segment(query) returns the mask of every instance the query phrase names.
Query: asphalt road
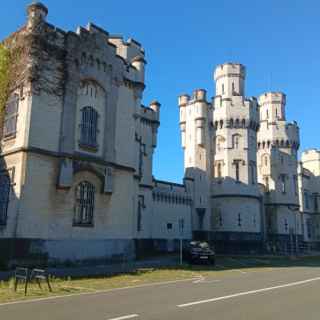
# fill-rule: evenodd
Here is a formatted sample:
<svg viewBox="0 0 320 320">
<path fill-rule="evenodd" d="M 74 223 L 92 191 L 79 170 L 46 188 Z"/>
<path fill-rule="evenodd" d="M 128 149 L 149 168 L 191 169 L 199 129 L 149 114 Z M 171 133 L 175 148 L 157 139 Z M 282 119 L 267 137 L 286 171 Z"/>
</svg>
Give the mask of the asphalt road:
<svg viewBox="0 0 320 320">
<path fill-rule="evenodd" d="M 56 298 L 52 298 L 45 300 L 0 305 L 0 320 L 6 320 L 118 320 L 132 319 L 141 320 L 169 319 L 178 320 L 197 319 L 202 320 L 223 319 L 232 320 L 271 319 L 294 320 L 299 319 L 320 320 L 320 267 L 292 267 L 260 271 L 250 271 L 232 270 L 216 278 L 207 278 L 144 286 L 134 288 Z"/>
</svg>

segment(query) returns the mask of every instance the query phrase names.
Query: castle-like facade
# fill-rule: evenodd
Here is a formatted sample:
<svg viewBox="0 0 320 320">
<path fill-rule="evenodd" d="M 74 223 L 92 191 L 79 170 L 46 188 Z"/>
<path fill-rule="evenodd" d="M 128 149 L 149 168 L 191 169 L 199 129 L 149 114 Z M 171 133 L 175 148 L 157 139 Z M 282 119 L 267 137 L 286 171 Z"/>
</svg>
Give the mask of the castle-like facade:
<svg viewBox="0 0 320 320">
<path fill-rule="evenodd" d="M 157 135 L 160 122 L 160 103 L 153 101 L 147 106 L 142 105 L 146 61 L 144 50 L 137 41 L 112 35 L 93 24 L 73 32 L 66 32 L 46 22 L 48 10 L 42 3 L 34 3 L 28 7 L 28 20 L 21 29 L 4 40 L 3 44 L 10 50 L 26 53 L 15 64 L 19 71 L 9 89 L 10 94 L 1 118 L 0 181 L 0 250 L 5 261 L 27 260 L 32 259 L 56 262 L 67 261 L 103 261 L 129 259 L 149 250 L 172 251 L 178 248 L 178 240 L 203 239 L 213 242 L 218 252 L 250 252 L 300 250 L 305 244 L 316 245 L 320 238 L 319 222 L 320 164 L 320 151 L 314 150 L 306 151 L 298 162 L 299 132 L 297 124 L 286 122 L 285 112 L 286 97 L 280 92 L 265 93 L 257 99 L 245 97 L 245 66 L 233 63 L 220 64 L 215 71 L 216 95 L 211 102 L 206 99 L 206 90 L 196 89 L 191 96 L 182 94 L 179 99 L 181 140 L 184 151 L 185 178 L 182 184 L 156 180 L 152 174 L 153 154 L 157 144 Z"/>
</svg>

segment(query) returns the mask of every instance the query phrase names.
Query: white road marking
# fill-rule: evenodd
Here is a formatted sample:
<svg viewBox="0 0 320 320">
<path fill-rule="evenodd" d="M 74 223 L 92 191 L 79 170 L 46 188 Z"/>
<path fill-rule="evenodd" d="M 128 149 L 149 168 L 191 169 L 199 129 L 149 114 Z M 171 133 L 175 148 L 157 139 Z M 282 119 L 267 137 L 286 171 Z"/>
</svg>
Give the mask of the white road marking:
<svg viewBox="0 0 320 320">
<path fill-rule="evenodd" d="M 122 320 L 135 318 L 140 316 L 137 314 L 130 314 L 132 315 L 128 315 L 115 318 L 109 319 L 110 320 Z"/>
<path fill-rule="evenodd" d="M 201 275 L 199 275 L 196 279 L 196 280 L 192 282 L 195 284 L 199 283 L 205 280 L 205 277 Z"/>
<path fill-rule="evenodd" d="M 301 281 L 300 281 L 289 283 L 282 285 L 264 288 L 256 290 L 247 291 L 245 292 L 241 292 L 225 296 L 218 297 L 210 299 L 196 301 L 188 303 L 177 305 L 177 307 L 181 308 L 196 305 L 212 302 L 220 301 L 247 295 L 255 294 L 274 290 L 289 287 L 296 286 L 320 280 L 320 277 L 316 277 L 318 278 L 313 278 Z"/>
<path fill-rule="evenodd" d="M 222 280 L 215 279 L 211 280 L 207 280 L 204 276 L 200 275 L 194 282 L 193 280 L 193 284 L 200 284 L 205 283 L 207 284 L 216 282 L 220 282 Z"/>
<path fill-rule="evenodd" d="M 237 269 L 233 269 L 229 271 L 238 272 L 244 274 L 248 273 L 247 272 Z"/>
<path fill-rule="evenodd" d="M 32 299 L 28 300 L 17 301 L 2 303 L 0 303 L 0 307 L 8 305 L 21 304 L 40 302 L 45 301 L 59 299 L 76 297 L 77 296 L 102 294 L 111 292 L 124 290 L 141 288 L 148 287 L 166 285 L 173 284 L 181 282 L 190 282 L 198 279 L 196 278 L 187 278 L 189 279 L 184 279 L 168 281 L 164 282 L 157 282 L 138 285 L 133 286 L 129 286 L 111 289 L 102 290 L 98 290 L 94 292 L 72 293 L 74 294 L 59 295 L 43 298 Z"/>
</svg>

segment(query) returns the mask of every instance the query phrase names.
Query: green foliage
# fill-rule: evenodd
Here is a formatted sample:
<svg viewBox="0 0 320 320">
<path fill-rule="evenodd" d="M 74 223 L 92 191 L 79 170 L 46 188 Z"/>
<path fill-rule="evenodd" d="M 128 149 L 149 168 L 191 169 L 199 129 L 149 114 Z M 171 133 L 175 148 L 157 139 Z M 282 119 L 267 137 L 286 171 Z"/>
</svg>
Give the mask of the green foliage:
<svg viewBox="0 0 320 320">
<path fill-rule="evenodd" d="M 9 78 L 10 54 L 9 50 L 6 48 L 1 44 L 0 45 L 0 112 L 2 111 L 4 107 L 7 100 L 9 88 L 9 82 L 10 82 Z"/>
</svg>

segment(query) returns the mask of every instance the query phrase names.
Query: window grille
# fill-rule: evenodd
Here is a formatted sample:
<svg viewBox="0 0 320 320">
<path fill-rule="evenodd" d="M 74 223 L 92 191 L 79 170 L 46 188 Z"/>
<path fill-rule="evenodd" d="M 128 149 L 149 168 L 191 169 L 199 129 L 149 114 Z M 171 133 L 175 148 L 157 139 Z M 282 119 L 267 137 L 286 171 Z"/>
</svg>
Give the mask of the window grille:
<svg viewBox="0 0 320 320">
<path fill-rule="evenodd" d="M 7 214 L 9 201 L 10 189 L 10 177 L 5 173 L 1 173 L 0 171 L 0 225 L 6 225 L 7 219 Z"/>
<path fill-rule="evenodd" d="M 93 217 L 95 201 L 95 186 L 90 183 L 86 181 L 82 181 L 84 182 L 79 183 L 76 189 L 76 206 L 74 224 L 77 225 L 93 225 Z"/>
<path fill-rule="evenodd" d="M 94 108 L 90 107 L 84 107 L 82 110 L 82 118 L 80 128 L 80 145 L 88 147 L 97 148 L 97 144 L 98 122 L 98 113 Z"/>
<path fill-rule="evenodd" d="M 15 93 L 8 101 L 5 108 L 5 112 L 4 125 L 3 132 L 4 138 L 11 137 L 15 137 L 17 129 L 18 105 L 19 107 L 19 96 Z"/>
</svg>

